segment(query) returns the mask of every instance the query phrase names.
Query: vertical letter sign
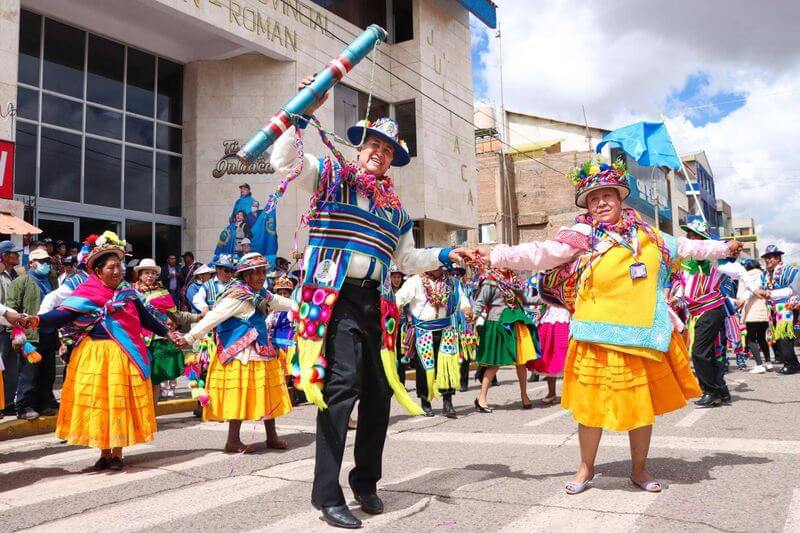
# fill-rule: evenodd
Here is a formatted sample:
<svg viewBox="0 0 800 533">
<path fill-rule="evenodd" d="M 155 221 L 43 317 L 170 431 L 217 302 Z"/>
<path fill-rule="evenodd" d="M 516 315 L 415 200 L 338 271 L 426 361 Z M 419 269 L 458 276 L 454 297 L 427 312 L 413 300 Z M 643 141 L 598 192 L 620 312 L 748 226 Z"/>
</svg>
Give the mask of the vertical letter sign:
<svg viewBox="0 0 800 533">
<path fill-rule="evenodd" d="M 9 141 L 0 141 L 0 198 L 9 199 L 13 199 L 14 165 L 14 143 Z"/>
</svg>

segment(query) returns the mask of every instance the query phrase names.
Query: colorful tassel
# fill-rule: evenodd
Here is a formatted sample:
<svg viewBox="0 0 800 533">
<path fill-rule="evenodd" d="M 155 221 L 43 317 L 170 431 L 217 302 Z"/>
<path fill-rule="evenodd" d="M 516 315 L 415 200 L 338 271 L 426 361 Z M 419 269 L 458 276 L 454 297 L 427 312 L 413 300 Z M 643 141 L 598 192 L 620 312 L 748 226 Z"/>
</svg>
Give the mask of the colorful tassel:
<svg viewBox="0 0 800 533">
<path fill-rule="evenodd" d="M 424 415 L 424 412 L 419 404 L 412 399 L 399 379 L 396 362 L 396 353 L 392 350 L 384 348 L 381 351 L 381 359 L 384 371 L 389 385 L 394 393 L 396 399 L 401 406 L 405 408 L 408 413 L 412 415 Z"/>
<path fill-rule="evenodd" d="M 26 341 L 23 345 L 23 353 L 30 364 L 37 364 L 41 362 L 42 358 L 41 354 L 37 352 L 35 346 L 30 343 Z"/>
</svg>

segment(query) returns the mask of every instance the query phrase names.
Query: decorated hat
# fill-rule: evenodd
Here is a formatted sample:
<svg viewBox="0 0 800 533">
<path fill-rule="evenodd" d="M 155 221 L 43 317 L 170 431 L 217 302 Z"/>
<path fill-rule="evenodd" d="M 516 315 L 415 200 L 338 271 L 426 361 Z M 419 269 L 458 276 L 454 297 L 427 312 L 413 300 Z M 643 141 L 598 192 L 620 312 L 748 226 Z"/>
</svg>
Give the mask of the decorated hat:
<svg viewBox="0 0 800 533">
<path fill-rule="evenodd" d="M 156 272 L 156 275 L 160 275 L 161 271 L 161 267 L 157 265 L 155 261 L 151 258 L 144 258 L 134 267 L 134 271 L 138 272 L 142 270 L 151 270 Z"/>
<path fill-rule="evenodd" d="M 389 270 L 390 274 L 393 273 L 397 273 L 404 274 L 397 264 L 393 262 L 391 262 Z"/>
<path fill-rule="evenodd" d="M 225 268 L 232 270 L 236 270 L 237 267 L 235 258 L 230 254 L 221 254 L 215 259 L 208 266 Z"/>
<path fill-rule="evenodd" d="M 709 233 L 709 229 L 708 225 L 704 220 L 695 219 L 690 221 L 686 224 L 680 226 L 683 230 L 687 232 L 691 232 L 696 234 L 707 240 L 713 240 L 713 237 Z"/>
<path fill-rule="evenodd" d="M 208 265 L 202 265 L 194 271 L 193 275 L 195 276 L 205 274 L 214 274 L 215 272 L 214 268 Z"/>
<path fill-rule="evenodd" d="M 764 252 L 761 256 L 763 258 L 770 255 L 781 255 L 781 256 L 785 253 L 776 246 L 778 245 L 771 244 L 766 247 L 766 248 Z"/>
<path fill-rule="evenodd" d="M 237 274 L 241 274 L 243 272 L 260 268 L 270 269 L 270 265 L 266 258 L 261 254 L 257 252 L 252 252 L 242 256 L 238 263 L 237 270 Z"/>
<path fill-rule="evenodd" d="M 567 175 L 572 181 L 576 188 L 575 202 L 578 207 L 587 208 L 586 197 L 591 191 L 603 188 L 613 188 L 619 191 L 621 200 L 625 200 L 630 195 L 629 175 L 623 162 L 619 159 L 611 165 L 599 159 L 592 159 L 571 170 Z"/>
<path fill-rule="evenodd" d="M 348 128 L 347 133 L 348 140 L 353 144 L 357 145 L 369 135 L 374 135 L 390 143 L 394 148 L 394 157 L 391 165 L 399 167 L 404 166 L 410 162 L 410 156 L 406 143 L 398 138 L 399 129 L 396 121 L 390 118 L 381 118 L 374 122 L 361 120 L 355 125 Z"/>
<path fill-rule="evenodd" d="M 281 275 L 275 282 L 273 286 L 274 290 L 282 290 L 280 289 L 293 290 L 294 288 L 294 283 L 287 275 Z"/>
<path fill-rule="evenodd" d="M 87 269 L 91 270 L 94 266 L 95 261 L 99 258 L 110 253 L 116 255 L 120 260 L 124 260 L 126 242 L 118 237 L 117 234 L 111 231 L 106 231 L 101 235 L 93 239 L 94 246 L 88 254 L 85 261 Z M 96 236 L 90 236 L 87 241 L 92 238 Z"/>
</svg>

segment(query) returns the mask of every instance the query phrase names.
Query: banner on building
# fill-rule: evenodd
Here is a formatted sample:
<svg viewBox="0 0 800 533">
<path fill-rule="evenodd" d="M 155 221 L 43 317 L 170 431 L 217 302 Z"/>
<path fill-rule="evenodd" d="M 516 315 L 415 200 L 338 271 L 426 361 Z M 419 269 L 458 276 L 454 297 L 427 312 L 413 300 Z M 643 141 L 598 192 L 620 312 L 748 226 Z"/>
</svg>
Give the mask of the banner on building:
<svg viewBox="0 0 800 533">
<path fill-rule="evenodd" d="M 15 143 L 8 141 L 0 141 L 0 198 L 5 199 L 13 199 L 14 172 L 14 163 Z"/>
</svg>

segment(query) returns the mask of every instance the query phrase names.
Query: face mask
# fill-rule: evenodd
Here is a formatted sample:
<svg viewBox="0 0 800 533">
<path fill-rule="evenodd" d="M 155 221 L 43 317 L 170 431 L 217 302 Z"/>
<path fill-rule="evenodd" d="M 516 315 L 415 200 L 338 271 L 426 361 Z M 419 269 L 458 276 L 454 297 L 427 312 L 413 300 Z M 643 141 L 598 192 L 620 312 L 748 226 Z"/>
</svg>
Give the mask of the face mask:
<svg viewBox="0 0 800 533">
<path fill-rule="evenodd" d="M 50 273 L 50 265 L 46 263 L 39 263 L 35 269 L 35 273 L 42 275 L 46 275 Z"/>
</svg>

